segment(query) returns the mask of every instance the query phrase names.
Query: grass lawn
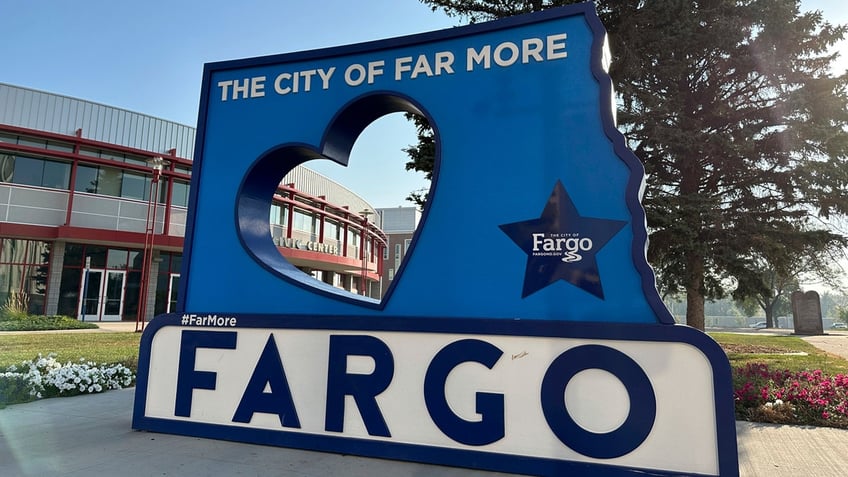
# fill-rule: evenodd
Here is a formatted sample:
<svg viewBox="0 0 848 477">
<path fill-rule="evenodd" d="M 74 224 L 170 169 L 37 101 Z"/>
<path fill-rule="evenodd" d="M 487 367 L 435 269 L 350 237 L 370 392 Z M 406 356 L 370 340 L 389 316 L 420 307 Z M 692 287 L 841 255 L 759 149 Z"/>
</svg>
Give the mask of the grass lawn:
<svg viewBox="0 0 848 477">
<path fill-rule="evenodd" d="M 0 370 L 41 354 L 56 353 L 59 361 L 75 361 L 83 358 L 100 363 L 122 363 L 135 369 L 137 364 L 140 333 L 115 332 L 105 332 L 87 333 L 70 332 L 62 333 L 0 334 Z M 717 341 L 727 353 L 732 367 L 739 367 L 751 362 L 766 363 L 772 369 L 785 369 L 796 371 L 820 369 L 827 374 L 848 374 L 848 360 L 826 353 L 796 336 L 782 336 L 724 333 L 710 333 L 711 337 Z"/>
<path fill-rule="evenodd" d="M 787 369 L 794 372 L 820 369 L 827 374 L 848 374 L 848 361 L 838 356 L 830 354 L 815 347 L 797 336 L 783 336 L 728 333 L 708 333 L 712 338 L 718 342 L 727 354 L 732 368 L 741 367 L 749 363 L 767 363 L 770 369 L 779 370 Z"/>
<path fill-rule="evenodd" d="M 99 363 L 120 363 L 134 370 L 137 366 L 139 344 L 141 333 L 115 332 L 93 332 L 89 333 L 71 332 L 63 333 L 0 334 L 0 370 L 5 370 L 9 365 L 18 364 L 25 360 L 33 359 L 40 353 L 45 356 L 49 353 L 56 353 L 56 359 L 61 362 L 77 361 L 81 358 Z"/>
</svg>

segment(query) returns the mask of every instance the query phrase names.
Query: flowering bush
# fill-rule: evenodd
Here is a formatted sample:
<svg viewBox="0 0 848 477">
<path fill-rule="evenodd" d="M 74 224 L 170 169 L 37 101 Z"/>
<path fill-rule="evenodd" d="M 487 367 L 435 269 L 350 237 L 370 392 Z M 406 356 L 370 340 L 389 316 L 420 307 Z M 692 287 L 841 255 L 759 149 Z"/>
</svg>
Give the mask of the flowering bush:
<svg viewBox="0 0 848 477">
<path fill-rule="evenodd" d="M 23 402 L 35 399 L 60 396 L 70 396 L 88 393 L 94 393 L 131 386 L 135 378 L 132 370 L 120 364 L 102 365 L 82 359 L 76 363 L 69 362 L 62 364 L 55 359 L 55 355 L 51 353 L 46 358 L 39 354 L 36 359 L 24 362 L 19 366 L 10 366 L 6 372 L 0 373 L 0 404 Z"/>
<path fill-rule="evenodd" d="M 821 370 L 794 372 L 786 370 L 777 371 L 768 369 L 768 365 L 760 363 L 751 363 L 733 370 L 735 407 L 737 418 L 752 421 L 812 425 L 844 428 L 848 428 L 848 375 L 841 374 L 826 376 Z"/>
</svg>

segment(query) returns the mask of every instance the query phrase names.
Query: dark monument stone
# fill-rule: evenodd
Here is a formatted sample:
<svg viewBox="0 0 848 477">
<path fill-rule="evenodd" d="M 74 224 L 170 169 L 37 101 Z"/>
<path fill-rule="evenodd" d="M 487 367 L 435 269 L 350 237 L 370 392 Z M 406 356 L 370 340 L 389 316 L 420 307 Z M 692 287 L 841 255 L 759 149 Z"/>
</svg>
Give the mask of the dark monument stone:
<svg viewBox="0 0 848 477">
<path fill-rule="evenodd" d="M 792 293 L 791 298 L 792 311 L 794 319 L 795 331 L 796 334 L 812 335 L 823 334 L 823 327 L 820 300 L 819 294 L 815 291 L 811 291 L 805 292 L 797 291 Z"/>
</svg>

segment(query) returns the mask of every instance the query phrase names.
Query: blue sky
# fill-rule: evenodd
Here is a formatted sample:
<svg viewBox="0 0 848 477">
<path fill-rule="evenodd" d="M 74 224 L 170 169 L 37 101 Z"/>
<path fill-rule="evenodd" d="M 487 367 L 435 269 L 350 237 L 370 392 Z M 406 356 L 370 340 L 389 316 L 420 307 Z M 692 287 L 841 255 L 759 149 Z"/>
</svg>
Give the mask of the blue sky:
<svg viewBox="0 0 848 477">
<path fill-rule="evenodd" d="M 453 27 L 459 22 L 412 0 L 248 0 L 243 2 L 212 0 L 147 0 L 141 3 L 115 0 L 0 0 L 0 16 L 3 20 L 3 34 L 0 43 L 0 81 L 115 106 L 190 125 L 196 124 L 203 63 L 321 48 Z M 403 171 L 406 158 L 400 149 L 414 142 L 414 128 L 397 114 L 377 121 L 364 132 L 353 150 L 350 168 L 311 166 L 367 198 L 376 208 L 410 204 L 403 200 L 409 192 L 425 185 L 422 174 Z M 832 23 L 848 23 L 844 0 L 803 0 L 802 9 L 820 9 Z M 843 42 L 844 56 L 848 56 L 848 49 Z M 845 57 L 840 64 L 848 68 Z"/>
</svg>

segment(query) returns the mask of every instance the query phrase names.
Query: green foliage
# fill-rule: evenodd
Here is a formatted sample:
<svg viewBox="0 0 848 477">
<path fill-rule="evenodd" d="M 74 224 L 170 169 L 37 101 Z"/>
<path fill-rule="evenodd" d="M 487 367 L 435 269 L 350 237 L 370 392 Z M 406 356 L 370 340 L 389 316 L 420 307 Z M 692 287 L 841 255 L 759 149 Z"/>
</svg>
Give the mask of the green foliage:
<svg viewBox="0 0 848 477">
<path fill-rule="evenodd" d="M 7 404 L 26 402 L 33 399 L 29 392 L 29 387 L 27 379 L 22 375 L 6 373 L 0 372 L 0 409 L 4 408 Z"/>
<path fill-rule="evenodd" d="M 417 132 L 417 143 L 402 150 L 409 156 L 409 160 L 405 165 L 405 169 L 424 172 L 426 180 L 431 181 L 435 165 L 435 140 L 434 133 L 426 118 L 416 114 L 406 112 L 405 117 L 414 122 Z M 423 208 L 427 198 L 427 194 L 425 190 L 419 190 L 410 192 L 407 200 L 416 204 L 419 208 Z"/>
<path fill-rule="evenodd" d="M 842 322 L 848 324 L 848 307 L 841 307 L 837 308 L 837 318 Z"/>
<path fill-rule="evenodd" d="M 577 3 L 573 0 L 515 0 L 511 1 L 493 0 L 420 0 L 434 11 L 441 9 L 450 16 L 455 16 L 473 23 L 501 18 L 543 10 L 549 8 Z"/>
<path fill-rule="evenodd" d="M 13 292 L 8 295 L 5 303 L 0 308 L 0 321 L 7 320 L 20 320 L 28 317 L 28 307 L 29 299 L 27 294 L 23 292 Z"/>
<path fill-rule="evenodd" d="M 57 315 L 55 316 L 43 316 L 11 314 L 0 313 L 0 331 L 32 331 L 55 330 L 86 329 L 91 329 L 98 328 L 96 324 L 87 322 L 82 322 L 70 317 Z"/>
</svg>

